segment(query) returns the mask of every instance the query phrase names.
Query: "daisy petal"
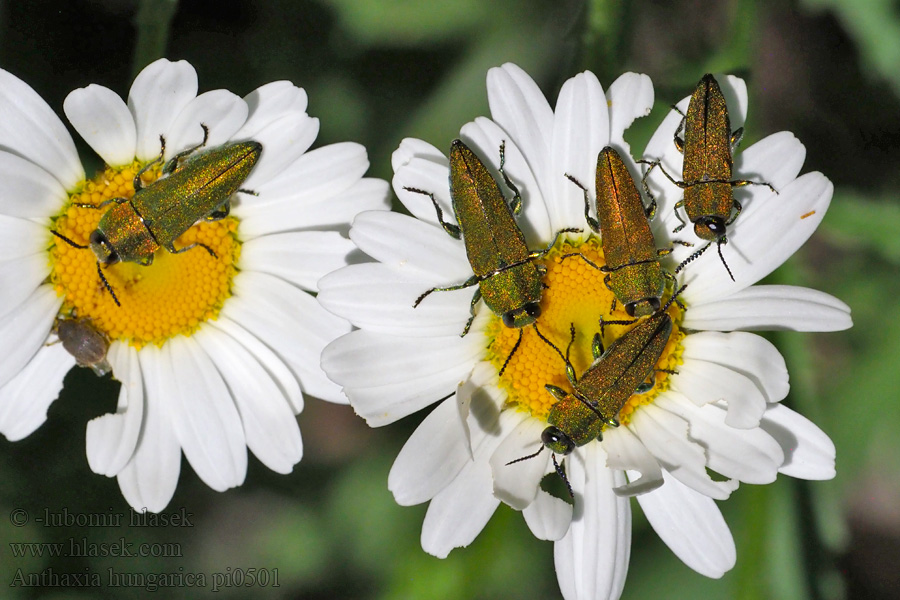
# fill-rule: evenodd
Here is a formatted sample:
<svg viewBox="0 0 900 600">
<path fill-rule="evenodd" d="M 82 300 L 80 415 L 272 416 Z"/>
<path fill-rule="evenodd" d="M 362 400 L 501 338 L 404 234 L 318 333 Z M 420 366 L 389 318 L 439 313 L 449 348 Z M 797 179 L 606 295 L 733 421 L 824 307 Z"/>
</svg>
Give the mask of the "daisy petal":
<svg viewBox="0 0 900 600">
<path fill-rule="evenodd" d="M 491 470 L 487 460 L 495 451 L 504 438 L 514 429 L 520 418 L 511 411 L 503 411 L 496 420 L 488 424 L 490 434 L 483 430 L 477 439 L 473 437 L 473 460 L 468 462 L 449 485 L 436 495 L 431 501 L 423 523 L 421 541 L 424 551 L 440 558 L 445 558 L 453 548 L 468 546 L 484 527 L 500 503 L 491 493 Z"/>
<path fill-rule="evenodd" d="M 664 471 L 665 484 L 661 488 L 637 498 L 645 515 L 653 528 L 666 545 L 690 568 L 707 577 L 719 578 L 732 568 L 736 561 L 736 549 L 732 535 L 715 502 L 710 498 L 683 484 Z"/>
<path fill-rule="evenodd" d="M 130 461 L 119 473 L 117 477 L 120 488 L 127 502 L 137 511 L 160 512 L 167 506 L 175 491 L 180 471 L 181 459 L 181 450 L 165 410 L 162 406 L 160 382 L 166 378 L 161 362 L 161 352 L 155 345 L 147 345 L 138 354 L 145 387 L 145 402 L 144 417 L 138 446 Z"/>
<path fill-rule="evenodd" d="M 169 373 L 164 385 L 170 394 L 164 401 L 171 415 L 171 423 L 186 457 L 200 478 L 217 492 L 242 484 L 246 473 L 247 460 L 245 439 L 240 417 L 227 387 L 210 359 L 192 338 L 179 336 L 169 340 L 162 350 L 162 360 L 168 363 Z"/>
<path fill-rule="evenodd" d="M 212 328 L 201 328 L 193 337 L 210 358 L 224 380 L 233 398 L 240 416 L 247 445 L 257 458 L 271 470 L 284 474 L 290 473 L 296 463 L 300 461 L 303 451 L 300 431 L 288 401 L 281 393 L 275 382 L 251 353 L 234 339 Z"/>
<path fill-rule="evenodd" d="M 247 211 L 240 224 L 240 234 L 243 239 L 247 240 L 264 235 L 290 231 L 332 228 L 343 233 L 348 229 L 348 225 L 360 210 L 384 209 L 388 207 L 389 190 L 386 181 L 364 177 L 339 196 L 324 196 L 311 201 L 303 210 L 299 210 L 293 198 L 282 198 L 257 212 Z"/>
<path fill-rule="evenodd" d="M 19 308 L 21 304 L 33 294 L 47 277 L 47 253 L 41 252 L 9 261 L 0 262 L 0 318 L 4 317 Z"/>
<path fill-rule="evenodd" d="M 319 120 L 302 113 L 294 113 L 277 120 L 260 129 L 252 139 L 262 144 L 263 148 L 261 158 L 243 184 L 242 188 L 255 190 L 260 189 L 277 175 L 283 172 L 306 152 L 315 140 L 319 131 Z M 260 191 L 260 197 L 264 199 L 264 195 Z"/>
<path fill-rule="evenodd" d="M 827 480 L 835 477 L 835 446 L 829 437 L 813 423 L 798 413 L 780 404 L 770 407 L 761 423 L 761 427 L 779 442 L 785 453 L 785 461 L 778 471 L 792 477 L 811 480 Z"/>
<path fill-rule="evenodd" d="M 744 375 L 754 381 L 765 397 L 767 403 L 780 402 L 789 392 L 788 373 L 784 358 L 772 343 L 758 335 L 745 332 L 699 332 L 685 338 L 683 358 L 686 364 L 689 359 L 719 364 Z M 736 428 L 741 426 L 729 421 L 730 415 L 726 419 L 726 423 Z"/>
<path fill-rule="evenodd" d="M 462 242 L 435 230 L 433 226 L 408 216 L 386 211 L 370 211 L 359 214 L 353 222 L 350 238 L 360 249 L 378 262 L 415 272 L 425 281 L 434 281 L 433 285 L 442 285 L 448 280 L 464 280 L 473 274 Z"/>
<path fill-rule="evenodd" d="M 7 71 L 0 70 L 0 113 L 4 117 L 0 122 L 0 149 L 21 156 L 55 177 L 64 189 L 71 189 L 84 178 L 84 172 L 73 141 L 65 126 L 56 114 L 30 86 Z"/>
<path fill-rule="evenodd" d="M 833 184 L 820 173 L 807 173 L 781 189 L 778 195 L 766 190 L 767 197 L 757 199 L 737 219 L 729 231 L 727 245 L 720 247 L 724 257 L 736 280 L 732 282 L 715 249 L 711 248 L 685 269 L 684 283 L 689 285 L 683 296 L 687 302 L 705 303 L 738 292 L 762 279 L 783 263 L 801 247 L 817 228 L 829 206 L 833 191 Z M 679 260 L 680 253 L 693 250 L 686 248 L 673 252 L 674 260 Z"/>
<path fill-rule="evenodd" d="M 508 463 L 532 454 L 542 448 L 541 435 L 545 425 L 538 420 L 526 418 L 505 438 L 489 461 L 493 476 L 493 489 L 495 497 L 517 510 L 522 510 L 533 502 L 538 492 L 540 483 L 546 471 L 547 460 L 525 460 L 512 464 Z"/>
<path fill-rule="evenodd" d="M 3 359 L 0 363 L 0 387 L 7 385 L 34 357 L 47 339 L 51 325 L 63 300 L 57 296 L 52 286 L 42 285 L 33 291 L 26 301 L 22 303 L 22 309 L 9 313 L 0 319 L 0 355 Z"/>
<path fill-rule="evenodd" d="M 465 339 L 458 336 L 430 338 L 388 337 L 372 334 L 364 330 L 358 330 L 335 340 L 322 352 L 322 366 L 332 380 L 340 381 L 356 412 L 373 427 L 389 424 L 429 405 L 452 389 L 469 374 L 475 361 L 482 351 L 479 341 Z"/>
<path fill-rule="evenodd" d="M 615 495 L 612 490 L 626 484 L 624 472 L 611 470 L 605 466 L 607 459 L 600 444 L 588 444 L 569 457 L 567 467 L 571 484 L 576 491 L 576 506 L 570 527 L 565 536 L 553 546 L 557 579 L 566 600 L 618 599 L 623 589 L 629 561 L 631 536 L 631 512 L 628 499 Z"/>
<path fill-rule="evenodd" d="M 806 154 L 805 146 L 790 132 L 784 131 L 769 135 L 736 155 L 734 159 L 734 173 L 736 178 L 768 183 L 779 191 L 796 179 L 805 160 Z M 759 192 L 761 196 L 769 197 L 771 193 L 767 186 L 757 185 L 748 185 L 740 191 Z M 751 208 L 756 205 L 756 201 L 743 203 L 749 214 Z"/>
<path fill-rule="evenodd" d="M 448 167 L 449 163 L 447 157 L 438 149 L 434 146 L 422 140 L 415 138 L 404 138 L 400 143 L 397 149 L 391 154 L 392 170 L 396 172 L 406 165 L 415 157 L 419 157 L 444 166 Z"/>
<path fill-rule="evenodd" d="M 88 422 L 86 432 L 86 451 L 89 467 L 96 473 L 110 477 L 117 475 L 125 466 L 134 454 L 143 421 L 145 401 L 143 380 L 137 350 L 125 343 L 114 342 L 109 346 L 108 359 L 117 378 L 122 382 L 116 412 L 100 416 Z"/>
<path fill-rule="evenodd" d="M 238 96 L 226 90 L 214 90 L 199 95 L 188 102 L 166 131 L 166 161 L 178 153 L 201 144 L 204 136 L 201 124 L 208 128 L 209 134 L 206 144 L 206 148 L 212 148 L 228 142 L 246 120 L 249 110 L 245 102 Z"/>
<path fill-rule="evenodd" d="M 542 540 L 556 541 L 562 539 L 568 530 L 572 519 L 573 511 L 572 505 L 543 491 L 539 490 L 534 501 L 521 512 L 530 530 L 535 537 Z"/>
<path fill-rule="evenodd" d="M 504 145 L 504 170 L 519 191 L 522 202 L 522 212 L 516 216 L 516 222 L 530 247 L 549 241 L 553 231 L 546 203 L 541 195 L 533 173 L 524 156 L 509 134 L 488 118 L 479 117 L 461 128 L 460 135 L 469 146 L 483 161 L 507 198 L 512 198 L 512 190 L 508 189 L 503 178 L 499 172 L 499 148 Z"/>
<path fill-rule="evenodd" d="M 469 376 L 457 386 L 456 401 L 458 412 L 458 421 L 469 448 L 470 457 L 474 461 L 474 453 L 472 449 L 477 447 L 483 436 L 495 436 L 500 435 L 499 427 L 500 407 L 505 400 L 505 394 L 498 389 L 498 378 L 495 367 L 483 361 L 476 364 Z M 512 419 L 513 426 L 517 426 L 522 417 L 518 420 Z M 511 415 L 505 415 L 508 420 Z"/>
<path fill-rule="evenodd" d="M 14 261 L 27 256 L 45 251 L 47 244 L 47 228 L 41 225 L 28 220 L 0 214 L 0 257 L 0 261 Z M 2 198 L 2 191 L 0 191 L 0 198 Z"/>
<path fill-rule="evenodd" d="M 388 479 L 388 489 L 392 492 L 397 503 L 404 506 L 415 505 L 429 500 L 450 484 L 470 459 L 470 447 L 461 429 L 448 427 L 448 423 L 458 420 L 456 396 L 452 396 L 439 404 L 422 422 L 404 445 L 393 464 Z"/>
<path fill-rule="evenodd" d="M 57 179 L 41 167 L 14 154 L 0 151 L 0 213 L 11 217 L 47 219 L 51 215 L 59 211 L 68 198 L 68 194 Z M 44 239 L 44 235 L 35 238 L 39 241 Z"/>
<path fill-rule="evenodd" d="M 728 331 L 737 329 L 752 330 L 826 331 L 839 331 L 851 327 L 850 309 L 845 303 L 826 293 L 802 287 L 781 285 L 756 285 L 721 299 L 706 303 L 694 305 L 686 311 L 683 326 L 691 329 Z"/>
<path fill-rule="evenodd" d="M 58 396 L 63 386 L 63 380 L 66 374 L 75 364 L 74 358 L 63 349 L 61 344 L 42 347 L 34 356 L 31 361 L 0 389 L 0 430 L 9 441 L 18 441 L 28 436 L 45 422 L 49 406 Z"/>
<path fill-rule="evenodd" d="M 186 61 L 171 62 L 165 59 L 159 59 L 146 67 L 138 74 L 133 83 L 128 96 L 128 106 L 134 118 L 137 133 L 136 156 L 140 161 L 148 161 L 158 157 L 160 150 L 160 136 L 166 133 L 177 116 L 192 99 L 196 97 L 198 88 L 197 74 L 193 67 Z"/>
<path fill-rule="evenodd" d="M 689 423 L 680 417 L 657 406 L 667 393 L 664 393 L 657 397 L 655 404 L 645 406 L 635 413 L 629 426 L 661 464 L 661 466 L 682 482 L 701 493 L 715 499 L 725 500 L 740 484 L 735 480 L 714 481 L 706 471 L 706 456 L 702 447 L 689 439 Z"/>
<path fill-rule="evenodd" d="M 260 193 L 259 198 L 249 198 L 245 206 L 253 209 L 244 212 L 253 212 L 274 203 L 290 200 L 295 206 L 305 206 L 323 197 L 329 198 L 342 194 L 362 178 L 369 166 L 366 150 L 359 144 L 348 142 L 333 144 L 307 152 L 301 156 L 277 176 L 263 181 L 254 189 Z"/>
<path fill-rule="evenodd" d="M 282 396 L 287 398 L 295 414 L 299 414 L 303 408 L 303 398 L 299 382 L 280 358 L 257 338 L 242 327 L 221 314 L 218 320 L 206 322 L 208 325 L 230 336 L 242 345 L 265 369 L 268 375 L 277 385 Z"/>
<path fill-rule="evenodd" d="M 267 273 L 285 280 L 307 291 L 317 292 L 317 282 L 322 276 L 348 264 L 348 256 L 355 248 L 352 242 L 334 231 L 309 232 L 292 232 L 258 237 L 244 243 L 241 248 L 240 262 L 243 269 Z"/>
<path fill-rule="evenodd" d="M 744 429 L 735 429 L 725 425 L 725 410 L 716 405 L 696 406 L 683 396 L 675 393 L 660 395 L 656 402 L 656 406 L 679 416 L 688 422 L 690 438 L 706 450 L 708 467 L 726 477 L 753 484 L 768 484 L 775 480 L 778 469 L 784 461 L 784 455 L 780 446 L 774 439 L 760 428 Z"/>
<path fill-rule="evenodd" d="M 319 358 L 324 347 L 337 337 L 349 331 L 351 327 L 349 323 L 325 310 L 307 293 L 278 278 L 259 272 L 244 271 L 235 277 L 233 283 L 235 294 L 223 308 L 222 314 L 239 323 L 255 335 L 279 355 L 300 381 L 302 389 L 307 393 L 326 400 L 342 402 L 339 387 L 327 379 L 319 364 Z"/>
<path fill-rule="evenodd" d="M 484 527 L 499 505 L 499 501 L 490 494 L 491 484 L 490 467 L 484 462 L 469 462 L 450 484 L 438 493 L 430 502 L 423 524 L 421 539 L 422 548 L 430 554 L 439 558 L 446 558 L 452 549 L 469 545 Z"/>
<path fill-rule="evenodd" d="M 459 290 L 437 292 L 430 295 L 416 307 L 414 302 L 436 282 L 424 282 L 420 277 L 403 269 L 379 263 L 364 263 L 327 275 L 319 281 L 319 302 L 330 311 L 347 319 L 355 325 L 373 332 L 414 337 L 420 337 L 460 335 L 470 314 L 471 301 L 478 288 L 474 286 Z"/>
<path fill-rule="evenodd" d="M 646 74 L 624 73 L 611 84 L 606 94 L 609 116 L 609 144 L 617 148 L 622 155 L 623 159 L 632 171 L 636 173 L 636 165 L 631 157 L 630 146 L 624 139 L 624 133 L 636 119 L 650 114 L 654 101 L 654 90 L 650 79 Z"/>
<path fill-rule="evenodd" d="M 755 383 L 750 378 L 727 367 L 714 363 L 694 359 L 678 366 L 678 372 L 671 380 L 672 389 L 682 393 L 698 407 L 724 399 L 728 404 L 728 414 L 726 421 L 730 426 L 742 429 L 756 428 L 766 408 L 766 399 Z"/>
<path fill-rule="evenodd" d="M 67 118 L 78 133 L 103 160 L 108 165 L 120 166 L 129 164 L 134 160 L 137 134 L 133 117 L 126 104 L 118 94 L 103 86 L 92 84 L 86 87 L 73 90 L 65 99 L 63 108 Z"/>
<path fill-rule="evenodd" d="M 746 121 L 748 110 L 748 95 L 746 83 L 743 79 L 735 76 L 720 73 L 715 75 L 716 79 L 725 98 L 728 110 L 730 125 L 733 132 L 743 126 Z"/>
<path fill-rule="evenodd" d="M 307 112 L 308 98 L 306 92 L 288 81 L 276 81 L 263 85 L 250 93 L 243 98 L 249 109 L 249 117 L 242 127 L 234 137 L 238 139 L 248 139 L 255 138 L 261 129 L 273 121 L 288 115 Z"/>
<path fill-rule="evenodd" d="M 602 86 L 593 73 L 586 71 L 566 81 L 560 91 L 556 106 L 550 153 L 551 172 L 557 175 L 551 183 L 553 187 L 550 193 L 554 201 L 549 207 L 552 229 L 559 230 L 583 221 L 584 197 L 582 190 L 563 175 L 572 175 L 588 188 L 590 197 L 595 197 L 595 176 L 597 165 L 597 157 L 602 148 L 609 144 L 610 125 L 608 104 Z"/>
<path fill-rule="evenodd" d="M 659 487 L 663 482 L 661 467 L 656 459 L 627 427 L 619 427 L 606 431 L 603 438 L 603 445 L 608 457 L 607 467 L 614 470 L 628 470 L 629 475 L 627 483 L 612 490 L 619 496 L 629 496 L 649 492 Z"/>
<path fill-rule="evenodd" d="M 349 225 L 360 212 L 369 211 L 390 211 L 391 200 L 390 187 L 387 181 L 375 178 L 362 178 L 342 193 L 334 196 L 322 195 L 310 201 L 306 208 L 305 228 L 312 229 L 330 228 L 347 235 Z"/>
<path fill-rule="evenodd" d="M 500 67 L 489 69 L 487 77 L 487 88 L 489 104 L 493 120 L 509 134 L 511 140 L 518 146 L 533 172 L 543 198 L 549 198 L 555 179 L 549 171 L 551 142 L 553 135 L 554 114 L 544 96 L 534 81 L 519 67 L 511 63 L 506 63 Z"/>
<path fill-rule="evenodd" d="M 455 215 L 453 211 L 448 182 L 449 178 L 449 160 L 442 155 L 442 160 L 437 162 L 429 156 L 425 157 L 414 155 L 409 157 L 395 172 L 391 184 L 399 200 L 414 218 L 441 228 L 432 200 L 429 196 L 414 190 L 419 190 L 432 196 L 442 210 L 444 222 L 455 223 Z M 407 152 L 402 147 L 393 154 L 401 153 L 405 156 Z"/>
</svg>

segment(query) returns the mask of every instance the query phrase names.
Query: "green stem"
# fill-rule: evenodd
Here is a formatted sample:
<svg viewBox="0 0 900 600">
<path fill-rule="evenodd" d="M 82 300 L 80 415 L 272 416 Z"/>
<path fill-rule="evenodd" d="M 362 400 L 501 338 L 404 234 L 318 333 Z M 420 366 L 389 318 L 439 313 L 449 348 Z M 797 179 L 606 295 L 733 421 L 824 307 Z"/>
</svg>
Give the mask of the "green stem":
<svg viewBox="0 0 900 600">
<path fill-rule="evenodd" d="M 136 76 L 143 68 L 155 60 L 164 56 L 168 41 L 170 26 L 178 5 L 177 0 L 141 0 L 135 19 L 137 35 L 132 67 L 132 75 Z"/>
</svg>

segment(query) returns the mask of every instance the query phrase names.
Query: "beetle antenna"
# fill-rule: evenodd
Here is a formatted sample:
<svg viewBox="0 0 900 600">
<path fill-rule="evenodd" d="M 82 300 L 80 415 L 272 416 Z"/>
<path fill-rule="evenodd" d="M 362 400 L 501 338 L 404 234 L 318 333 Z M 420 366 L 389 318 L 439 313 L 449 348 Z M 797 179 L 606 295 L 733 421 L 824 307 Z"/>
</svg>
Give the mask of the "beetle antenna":
<svg viewBox="0 0 900 600">
<path fill-rule="evenodd" d="M 538 328 L 536 323 L 532 325 L 536 333 L 541 340 L 552 348 L 564 361 L 568 363 L 567 358 L 563 354 L 560 349 L 547 338 L 542 334 Z"/>
<path fill-rule="evenodd" d="M 520 462 L 534 458 L 540 454 L 544 448 L 542 444 L 539 449 L 535 453 L 510 461 L 504 465 L 507 466 Z"/>
<path fill-rule="evenodd" d="M 722 249 L 723 242 L 721 238 L 717 245 L 718 249 L 718 253 L 722 262 L 726 269 L 733 283 L 735 280 L 731 271 L 726 262 L 722 253 Z"/>
<path fill-rule="evenodd" d="M 552 460 L 557 474 L 561 477 L 565 484 L 569 493 L 570 497 L 574 500 L 575 496 L 573 490 L 569 481 L 561 465 L 557 462 L 555 454 L 552 454 Z"/>
<path fill-rule="evenodd" d="M 111 286 L 102 271 L 100 263 L 98 260 L 97 265 L 97 271 L 100 278 L 105 287 L 111 295 L 117 307 L 121 307 L 121 304 Z"/>
<path fill-rule="evenodd" d="M 78 249 L 88 249 L 89 247 L 88 245 L 84 245 L 78 244 L 73 241 L 67 237 L 53 230 L 49 230 L 52 234 L 61 239 L 71 246 Z"/>
<path fill-rule="evenodd" d="M 518 349 L 522 341 L 523 333 L 522 329 L 520 327 L 518 338 L 515 344 L 504 362 L 503 367 L 498 371 L 498 376 L 502 376 L 510 361 L 513 356 Z"/>
<path fill-rule="evenodd" d="M 711 242 L 706 244 L 706 245 L 689 256 L 677 266 L 674 272 L 677 275 L 686 265 L 694 260 L 704 253 L 710 246 Z"/>
</svg>

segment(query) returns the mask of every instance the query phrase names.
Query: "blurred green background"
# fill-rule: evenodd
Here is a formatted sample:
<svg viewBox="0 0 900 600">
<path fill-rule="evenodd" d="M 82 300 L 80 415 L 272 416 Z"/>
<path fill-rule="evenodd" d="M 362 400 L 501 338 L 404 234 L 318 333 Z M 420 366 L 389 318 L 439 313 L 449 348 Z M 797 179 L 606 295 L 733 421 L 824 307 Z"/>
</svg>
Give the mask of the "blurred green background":
<svg viewBox="0 0 900 600">
<path fill-rule="evenodd" d="M 309 113 L 322 119 L 318 145 L 354 139 L 369 148 L 372 175 L 391 179 L 390 155 L 403 137 L 414 136 L 445 148 L 463 123 L 488 112 L 484 82 L 487 69 L 512 60 L 529 72 L 552 100 L 564 80 L 587 67 L 607 86 L 628 69 L 652 76 L 657 108 L 628 133 L 637 154 L 670 105 L 690 93 L 703 72 L 732 72 L 747 79 L 751 100 L 744 147 L 776 130 L 792 130 L 808 149 L 805 171 L 821 170 L 836 184 L 832 207 L 817 235 L 770 280 L 806 285 L 832 293 L 852 305 L 855 327 L 848 332 L 824 334 L 785 333 L 771 336 L 788 360 L 793 390 L 785 402 L 816 421 L 836 442 L 838 478 L 831 482 L 802 482 L 783 477 L 771 487 L 743 486 L 721 507 L 738 543 L 738 566 L 720 580 L 709 580 L 688 569 L 659 541 L 636 507 L 632 561 L 623 598 L 817 598 L 900 598 L 900 403 L 895 395 L 900 387 L 900 276 L 900 7 L 890 0 L 822 0 L 625 2 L 613 0 L 445 0 L 437 3 L 402 0 L 209 0 L 177 3 L 124 0 L 37 0 L 0 4 L 0 65 L 30 83 L 59 114 L 67 92 L 94 82 L 126 95 L 135 71 L 159 56 L 190 61 L 199 73 L 201 91 L 224 87 L 242 95 L 271 80 L 288 79 L 309 91 Z M 550 543 L 534 540 L 519 515 L 502 506 L 475 543 L 442 561 L 423 553 L 418 538 L 425 507 L 398 507 L 385 487 L 390 463 L 423 415 L 372 431 L 347 408 L 311 400 L 299 418 L 306 456 L 289 477 L 273 474 L 252 458 L 245 486 L 220 495 L 204 486 L 186 463 L 169 511 L 192 513 L 192 527 L 40 527 L 33 518 L 50 512 L 128 514 L 115 480 L 91 474 L 84 455 L 85 422 L 116 407 L 117 384 L 76 368 L 42 428 L 21 443 L 0 442 L 0 598 L 133 598 L 147 595 L 143 587 L 48 589 L 8 587 L 17 572 L 98 573 L 108 581 L 108 571 L 156 573 L 228 573 L 232 585 L 251 568 L 278 572 L 278 587 L 222 587 L 215 597 L 438 599 L 559 597 Z M 179 544 L 181 558 L 13 558 L 8 542 L 114 542 Z M 156 593 L 169 599 L 213 595 L 207 588 L 169 588 Z M 5 514 L 23 508 L 33 521 L 13 528 Z M 98 161 L 84 144 L 80 147 L 89 170 Z"/>
</svg>

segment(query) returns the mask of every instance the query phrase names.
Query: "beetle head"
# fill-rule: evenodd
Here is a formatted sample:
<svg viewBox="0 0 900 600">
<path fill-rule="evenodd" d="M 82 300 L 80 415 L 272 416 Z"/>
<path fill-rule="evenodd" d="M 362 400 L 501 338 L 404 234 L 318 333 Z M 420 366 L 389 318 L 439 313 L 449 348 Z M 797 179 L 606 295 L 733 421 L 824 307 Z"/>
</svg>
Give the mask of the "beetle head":
<svg viewBox="0 0 900 600">
<path fill-rule="evenodd" d="M 511 328 L 520 328 L 534 323 L 541 313 L 541 309 L 538 302 L 529 302 L 520 307 L 502 314 L 502 320 L 505 326 Z"/>
</svg>

